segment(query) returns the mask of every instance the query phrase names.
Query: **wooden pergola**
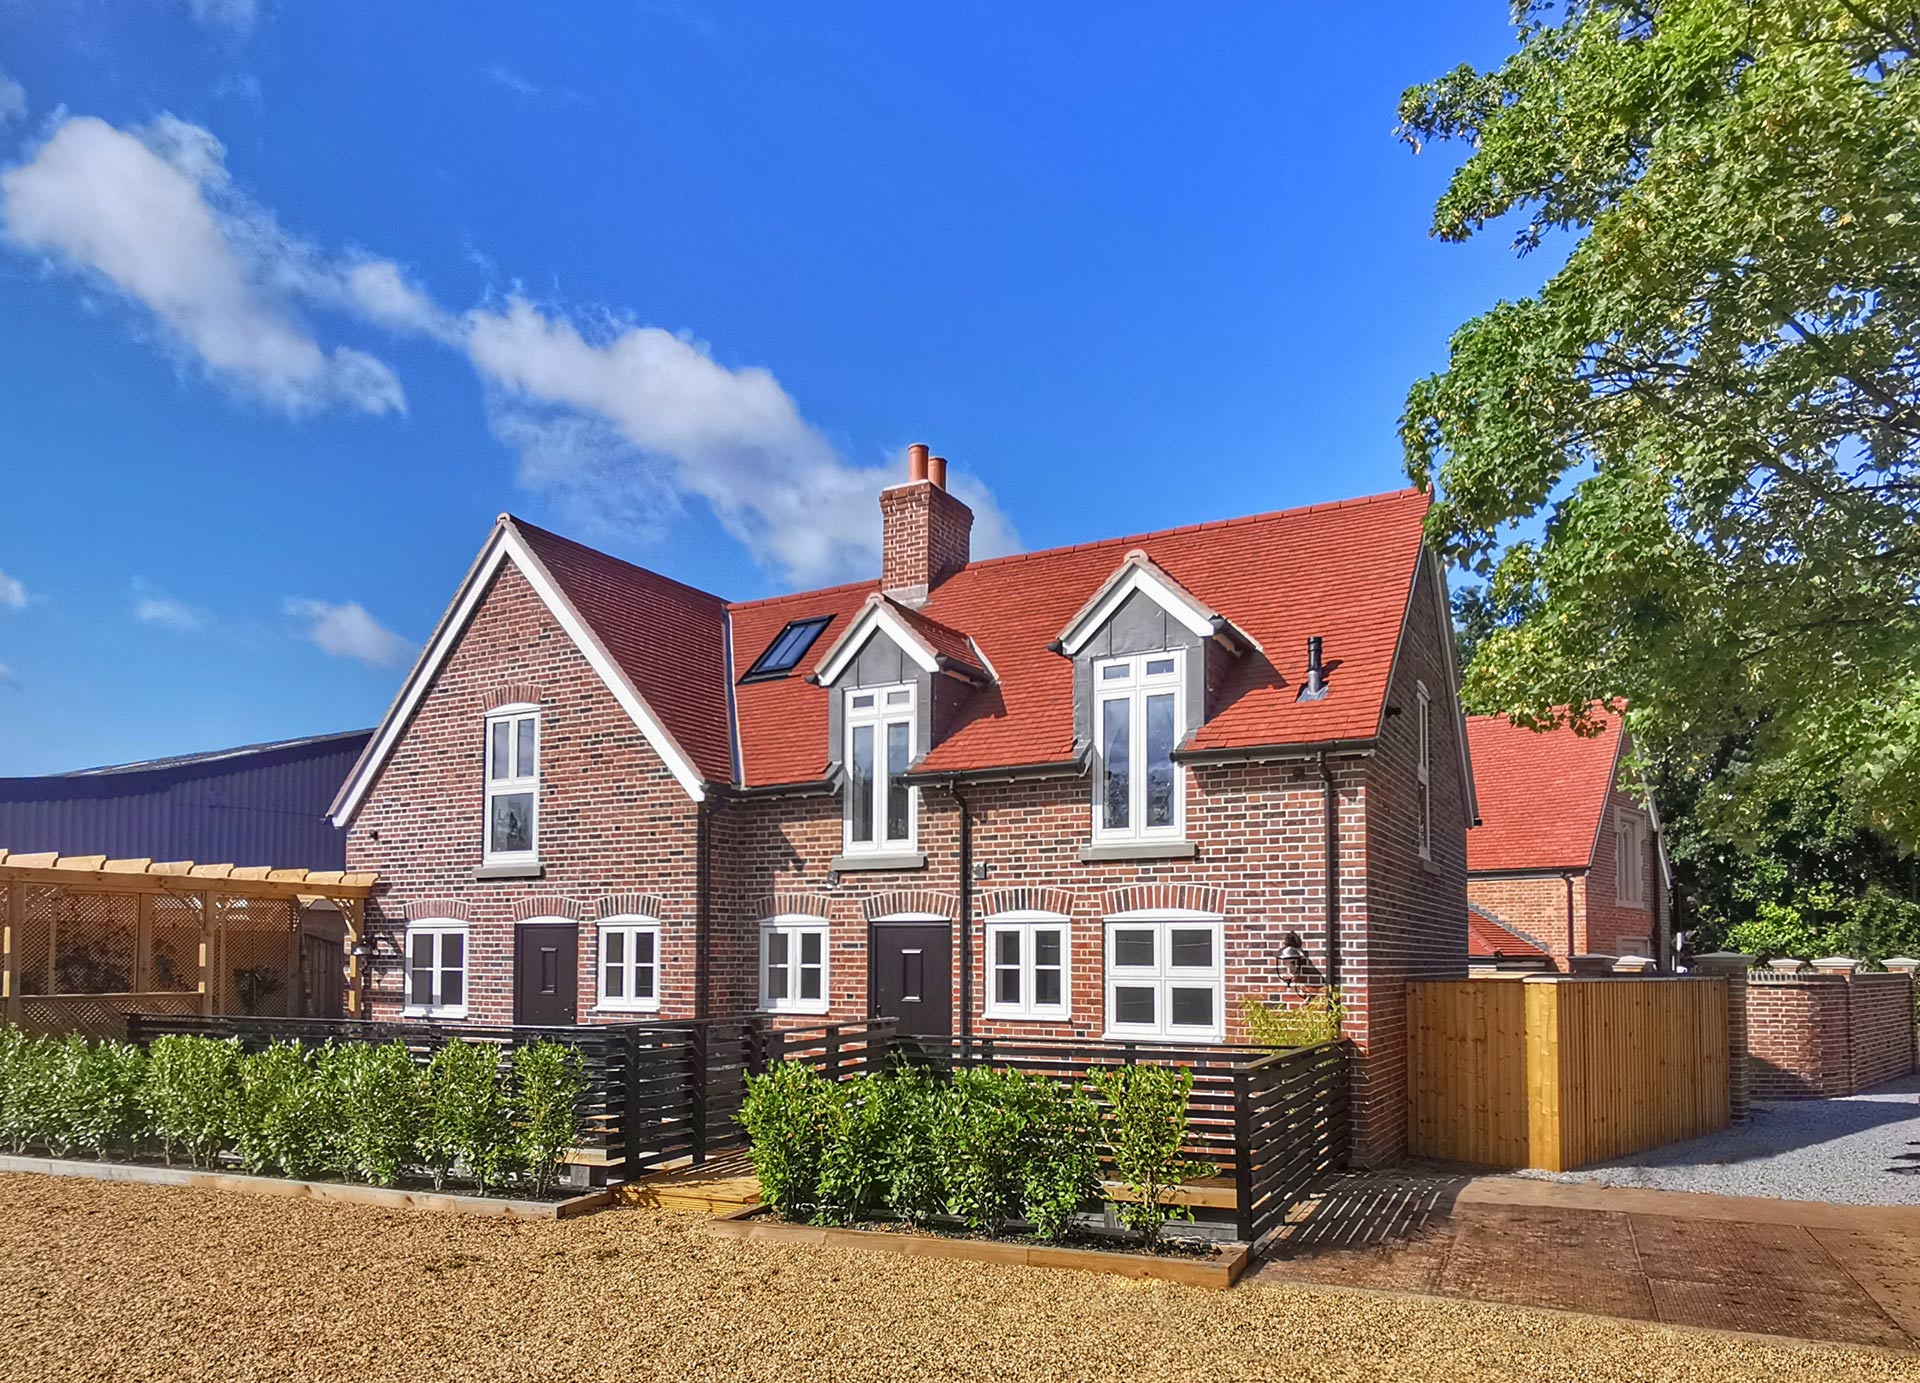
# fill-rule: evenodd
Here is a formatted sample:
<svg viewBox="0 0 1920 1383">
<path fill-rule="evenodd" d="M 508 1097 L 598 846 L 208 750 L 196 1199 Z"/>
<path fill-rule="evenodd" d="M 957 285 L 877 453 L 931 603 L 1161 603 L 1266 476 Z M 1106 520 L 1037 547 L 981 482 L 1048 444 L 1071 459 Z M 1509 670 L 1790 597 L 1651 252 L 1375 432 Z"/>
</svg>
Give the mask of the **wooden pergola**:
<svg viewBox="0 0 1920 1383">
<path fill-rule="evenodd" d="M 291 1016 L 359 1016 L 362 1010 L 364 906 L 376 874 L 0 851 L 0 1016 L 28 1032 L 123 1033 L 127 1013 L 269 1013 Z"/>
</svg>

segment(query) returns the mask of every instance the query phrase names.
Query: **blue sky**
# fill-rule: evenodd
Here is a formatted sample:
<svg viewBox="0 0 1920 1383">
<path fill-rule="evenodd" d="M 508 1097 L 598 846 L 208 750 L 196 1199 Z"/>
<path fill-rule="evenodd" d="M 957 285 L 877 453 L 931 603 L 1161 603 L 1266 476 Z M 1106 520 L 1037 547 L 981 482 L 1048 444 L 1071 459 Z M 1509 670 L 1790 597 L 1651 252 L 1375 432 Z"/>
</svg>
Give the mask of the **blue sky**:
<svg viewBox="0 0 1920 1383">
<path fill-rule="evenodd" d="M 1510 44 L 1504 0 L 1367 5 L 838 6 L 273 4 L 268 0 L 0 0 L 0 774 L 34 773 L 373 723 L 500 510 L 509 510 L 737 598 L 870 573 L 878 534 L 876 491 L 913 439 L 947 455 L 982 520 L 975 550 L 1039 547 L 1389 489 L 1405 483 L 1394 429 L 1408 383 L 1442 363 L 1450 330 L 1497 299 L 1533 291 L 1547 265 L 1515 259 L 1501 236 L 1446 247 L 1426 231 L 1457 150 L 1414 156 L 1391 136 L 1398 92 L 1459 62 L 1496 63 Z"/>
</svg>

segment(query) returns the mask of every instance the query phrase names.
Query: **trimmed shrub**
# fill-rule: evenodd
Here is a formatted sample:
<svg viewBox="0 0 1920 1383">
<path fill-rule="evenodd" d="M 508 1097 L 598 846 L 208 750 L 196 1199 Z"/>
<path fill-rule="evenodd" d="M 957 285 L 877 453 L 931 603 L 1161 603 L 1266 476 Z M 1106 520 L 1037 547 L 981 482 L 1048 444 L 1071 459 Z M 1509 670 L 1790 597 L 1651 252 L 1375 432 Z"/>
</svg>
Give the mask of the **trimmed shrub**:
<svg viewBox="0 0 1920 1383">
<path fill-rule="evenodd" d="M 902 1106 L 893 1096 L 895 1081 L 884 1077 L 868 1077 L 841 1082 L 825 1082 L 822 1094 L 825 1140 L 821 1151 L 816 1222 L 846 1224 L 865 1219 L 887 1201 L 895 1152 L 895 1124 Z"/>
<path fill-rule="evenodd" d="M 1084 1089 L 1036 1079 L 1029 1086 L 1028 1128 L 1020 1174 L 1020 1193 L 1025 1215 L 1041 1238 L 1057 1241 L 1067 1234 L 1073 1215 L 1101 1190 L 1098 1151 L 1100 1135 L 1098 1110 Z"/>
<path fill-rule="evenodd" d="M 1023 1185 L 1036 1102 L 1032 1079 L 1017 1072 L 972 1067 L 952 1073 L 947 1099 L 942 1102 L 939 1135 L 939 1171 L 946 1190 L 948 1211 L 975 1229 L 999 1235 L 1007 1218 L 1023 1209 Z"/>
<path fill-rule="evenodd" d="M 239 1117 L 241 1051 L 237 1041 L 175 1035 L 156 1039 L 149 1049 L 143 1100 L 169 1164 L 175 1151 L 183 1151 L 196 1167 L 212 1167 L 220 1151 L 233 1145 Z"/>
<path fill-rule="evenodd" d="M 41 1058 L 40 1043 L 27 1037 L 15 1028 L 0 1030 L 0 1137 L 15 1154 L 25 1151 L 32 1133 L 36 1101 L 32 1093 L 37 1065 Z"/>
<path fill-rule="evenodd" d="M 325 1049 L 324 1068 L 338 1106 L 339 1141 L 333 1160 L 342 1172 L 377 1186 L 394 1186 L 412 1158 L 417 1135 L 419 1075 L 408 1049 L 398 1041 L 378 1044 L 349 1043 Z"/>
<path fill-rule="evenodd" d="M 451 1041 L 436 1050 L 424 1073 L 417 1151 L 437 1190 L 441 1190 L 456 1164 L 462 1164 L 482 1192 L 502 1179 L 510 1162 L 508 1150 L 512 1132 L 499 1071 L 498 1051 L 488 1044 Z"/>
<path fill-rule="evenodd" d="M 234 1147 L 248 1171 L 259 1173 L 277 1170 L 293 1178 L 313 1178 L 334 1164 L 338 1105 L 331 1082 L 327 1078 L 325 1053 L 291 1042 L 273 1042 L 262 1052 L 242 1057 L 240 1068 L 241 1093 Z"/>
<path fill-rule="evenodd" d="M 534 1195 L 548 1195 L 556 1184 L 561 1154 L 576 1144 L 578 1132 L 577 1102 L 587 1086 L 579 1051 L 566 1044 L 544 1039 L 516 1050 L 511 1057 L 515 1157 Z"/>
<path fill-rule="evenodd" d="M 151 1119 L 143 1104 L 147 1062 L 145 1051 L 128 1043 L 106 1041 L 91 1046 L 77 1037 L 69 1040 L 70 1054 L 62 1074 L 72 1083 L 58 1095 L 68 1145 L 102 1159 L 113 1153 L 130 1154 L 138 1150 L 149 1134 Z"/>
<path fill-rule="evenodd" d="M 869 1096 L 887 1105 L 888 1144 L 883 1158 L 884 1203 L 891 1213 L 910 1225 L 920 1225 L 946 1210 L 947 1199 L 939 1152 L 946 1087 L 911 1066 L 881 1079 L 869 1080 Z"/>
<path fill-rule="evenodd" d="M 822 1160 L 826 1144 L 829 1083 L 812 1068 L 799 1062 L 778 1062 L 764 1075 L 750 1077 L 744 1103 L 738 1119 L 750 1138 L 750 1156 L 765 1202 L 780 1214 L 792 1218 L 811 1217 L 819 1207 Z"/>
<path fill-rule="evenodd" d="M 1115 1215 L 1150 1248 L 1156 1246 L 1166 1223 L 1172 1219 L 1193 1220 L 1191 1208 L 1162 1203 L 1162 1193 L 1186 1180 L 1213 1174 L 1213 1166 L 1187 1158 L 1183 1152 L 1188 1130 L 1187 1111 L 1194 1076 L 1190 1068 L 1152 1065 L 1133 1065 L 1093 1073 L 1094 1083 L 1105 1108 L 1101 1122 L 1103 1137 L 1115 1171 L 1136 1199 L 1115 1204 Z"/>
</svg>

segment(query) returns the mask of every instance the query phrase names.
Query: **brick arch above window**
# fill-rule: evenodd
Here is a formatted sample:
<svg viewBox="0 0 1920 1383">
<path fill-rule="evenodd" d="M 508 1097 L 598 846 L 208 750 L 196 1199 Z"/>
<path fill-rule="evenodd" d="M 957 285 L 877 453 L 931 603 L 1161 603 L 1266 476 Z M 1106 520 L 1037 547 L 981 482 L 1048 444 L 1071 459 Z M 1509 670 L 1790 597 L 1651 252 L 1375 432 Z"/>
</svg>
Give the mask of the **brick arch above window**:
<svg viewBox="0 0 1920 1383">
<path fill-rule="evenodd" d="M 578 922 L 584 919 L 585 910 L 576 900 L 558 896 L 535 896 L 515 901 L 512 914 L 516 923 L 537 918 L 551 918 Z"/>
<path fill-rule="evenodd" d="M 1188 884 L 1143 884 L 1108 890 L 1105 895 L 1103 912 L 1107 915 L 1175 909 L 1224 916 L 1227 898 L 1226 889 Z"/>
<path fill-rule="evenodd" d="M 418 921 L 426 919 L 441 919 L 462 922 L 469 921 L 469 904 L 464 900 L 452 898 L 429 898 L 414 900 L 399 904 L 393 910 L 405 921 Z"/>
<path fill-rule="evenodd" d="M 762 920 L 778 916 L 793 916 L 800 915 L 827 918 L 829 914 L 829 900 L 823 895 L 793 892 L 776 892 L 760 898 L 755 916 Z"/>
<path fill-rule="evenodd" d="M 489 712 L 509 705 L 539 705 L 541 700 L 538 691 L 532 685 L 523 683 L 499 684 L 487 691 L 484 700 L 484 710 Z"/>
<path fill-rule="evenodd" d="M 996 890 L 984 893 L 981 898 L 977 914 L 984 917 L 1010 912 L 1045 912 L 1071 917 L 1074 911 L 1075 895 L 1066 889 L 1032 886 Z"/>
<path fill-rule="evenodd" d="M 926 890 L 893 890 L 869 896 L 862 903 L 863 916 L 868 921 L 904 914 L 945 917 L 949 922 L 958 918 L 957 898 L 953 895 Z"/>
<path fill-rule="evenodd" d="M 597 900 L 595 912 L 597 917 L 601 919 L 617 916 L 637 916 L 659 920 L 664 918 L 667 906 L 664 897 L 655 894 L 634 892 L 605 895 Z"/>
</svg>

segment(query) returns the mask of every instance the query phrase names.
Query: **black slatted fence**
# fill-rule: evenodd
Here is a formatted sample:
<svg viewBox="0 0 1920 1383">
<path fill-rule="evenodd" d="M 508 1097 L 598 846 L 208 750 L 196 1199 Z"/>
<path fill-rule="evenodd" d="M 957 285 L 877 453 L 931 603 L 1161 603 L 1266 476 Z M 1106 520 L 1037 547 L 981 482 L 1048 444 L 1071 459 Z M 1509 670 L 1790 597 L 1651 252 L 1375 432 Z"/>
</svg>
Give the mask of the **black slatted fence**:
<svg viewBox="0 0 1920 1383">
<path fill-rule="evenodd" d="M 1317 1178 L 1346 1165 L 1350 1143 L 1349 1090 L 1349 1051 L 1344 1041 L 1270 1053 L 1235 1070 L 1233 1098 L 1237 1218 L 1240 1237 L 1252 1243 L 1264 1240 L 1283 1223 L 1288 1210 L 1304 1196 Z"/>
</svg>

